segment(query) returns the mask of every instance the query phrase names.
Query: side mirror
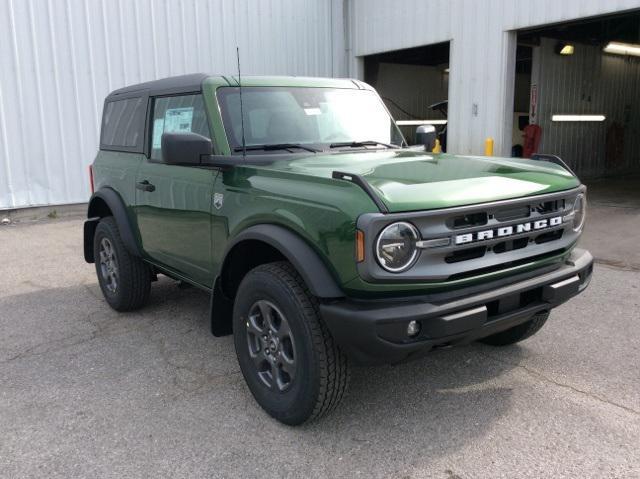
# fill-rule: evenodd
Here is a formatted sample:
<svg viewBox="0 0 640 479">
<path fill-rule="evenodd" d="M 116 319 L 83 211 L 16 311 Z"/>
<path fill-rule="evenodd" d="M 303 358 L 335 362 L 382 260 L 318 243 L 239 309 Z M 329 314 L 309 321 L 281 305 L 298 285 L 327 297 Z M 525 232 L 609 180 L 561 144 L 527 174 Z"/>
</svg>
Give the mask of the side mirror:
<svg viewBox="0 0 640 479">
<path fill-rule="evenodd" d="M 187 132 L 189 133 L 163 133 L 161 138 L 162 154 L 163 163 L 174 165 L 193 166 L 205 164 L 208 158 L 212 153 L 212 143 L 210 139 L 195 133 Z"/>
<path fill-rule="evenodd" d="M 436 140 L 437 136 L 435 127 L 432 125 L 419 125 L 416 130 L 416 140 L 417 144 L 423 144 L 426 151 L 432 151 L 435 145 Z"/>
</svg>

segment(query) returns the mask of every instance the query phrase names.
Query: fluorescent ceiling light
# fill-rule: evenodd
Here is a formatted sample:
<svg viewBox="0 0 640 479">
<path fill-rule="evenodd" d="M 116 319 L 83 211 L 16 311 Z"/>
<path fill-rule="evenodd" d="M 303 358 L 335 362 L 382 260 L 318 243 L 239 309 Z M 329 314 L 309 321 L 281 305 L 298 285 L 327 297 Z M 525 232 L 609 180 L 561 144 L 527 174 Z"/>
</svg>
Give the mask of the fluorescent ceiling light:
<svg viewBox="0 0 640 479">
<path fill-rule="evenodd" d="M 564 45 L 560 51 L 560 54 L 563 55 L 572 55 L 574 52 L 574 46 L 572 45 L 566 44 L 568 45 Z"/>
<path fill-rule="evenodd" d="M 447 124 L 447 120 L 399 120 L 395 122 L 399 126 L 409 126 L 430 125 L 442 125 Z"/>
<path fill-rule="evenodd" d="M 559 54 L 562 55 L 573 55 L 574 51 L 574 46 L 569 44 L 565 44 L 560 50 Z"/>
<path fill-rule="evenodd" d="M 555 53 L 559 55 L 566 56 L 573 55 L 575 50 L 574 45 L 564 42 L 558 42 L 555 47 L 554 49 Z"/>
<path fill-rule="evenodd" d="M 560 115 L 552 115 L 552 121 L 557 122 L 601 122 L 605 120 L 605 115 L 583 115 L 579 114 L 567 115 L 564 114 Z"/>
<path fill-rule="evenodd" d="M 607 46 L 603 50 L 608 53 L 623 55 L 629 55 L 640 56 L 640 44 L 630 44 L 618 42 L 609 42 Z"/>
</svg>

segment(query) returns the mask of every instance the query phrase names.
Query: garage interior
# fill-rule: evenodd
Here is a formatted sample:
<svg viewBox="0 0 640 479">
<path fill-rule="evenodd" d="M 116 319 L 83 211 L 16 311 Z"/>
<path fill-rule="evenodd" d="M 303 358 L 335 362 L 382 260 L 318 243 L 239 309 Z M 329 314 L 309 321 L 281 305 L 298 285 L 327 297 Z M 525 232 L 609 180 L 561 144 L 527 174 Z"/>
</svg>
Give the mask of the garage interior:
<svg viewBox="0 0 640 479">
<path fill-rule="evenodd" d="M 518 32 L 515 81 L 513 135 L 513 156 L 528 156 L 518 145 L 527 150 L 526 143 L 539 135 L 538 152 L 559 155 L 583 180 L 640 173 L 640 55 L 640 27 L 640 11 L 618 15 L 600 17 Z M 530 122 L 540 128 L 529 132 L 523 142 L 523 129 Z M 631 46 L 624 49 L 607 47 L 612 43 Z"/>
<path fill-rule="evenodd" d="M 448 41 L 431 45 L 382 53 L 364 57 L 364 65 L 365 81 L 376 88 L 392 115 L 398 122 L 404 136 L 411 145 L 415 142 L 416 121 L 428 120 L 435 126 L 444 151 L 446 151 L 446 119 L 449 84 L 449 63 L 450 45 Z"/>
<path fill-rule="evenodd" d="M 539 126 L 538 152 L 559 155 L 588 186 L 589 219 L 580 244 L 593 252 L 599 262 L 636 271 L 640 266 L 640 254 L 635 239 L 640 223 L 640 55 L 640 24 L 640 10 L 619 15 L 598 17 L 518 32 L 514 97 L 513 156 L 527 156 L 517 145 L 524 145 L 523 129 L 531 122 Z M 630 46 L 634 55 L 606 52 L 611 42 Z M 557 115 L 571 115 L 565 121 L 558 121 Z M 628 48 L 619 49 L 621 53 L 628 53 Z"/>
</svg>

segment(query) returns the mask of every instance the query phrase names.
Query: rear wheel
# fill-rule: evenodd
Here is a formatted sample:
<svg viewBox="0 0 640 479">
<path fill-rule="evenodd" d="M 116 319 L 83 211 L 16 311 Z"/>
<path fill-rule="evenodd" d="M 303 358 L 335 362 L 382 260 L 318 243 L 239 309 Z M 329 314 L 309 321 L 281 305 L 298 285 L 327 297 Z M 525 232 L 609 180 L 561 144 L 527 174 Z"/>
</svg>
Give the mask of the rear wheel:
<svg viewBox="0 0 640 479">
<path fill-rule="evenodd" d="M 151 274 L 148 265 L 139 258 L 129 253 L 121 239 L 117 225 L 112 216 L 101 219 L 96 229 L 94 237 L 94 254 L 96 271 L 100 287 L 107 302 L 112 308 L 118 311 L 128 311 L 140 308 L 148 301 L 151 283 Z"/>
<path fill-rule="evenodd" d="M 283 423 L 294 425 L 318 418 L 334 409 L 341 400 L 346 390 L 349 376 L 347 360 L 334 341 L 319 315 L 316 298 L 308 291 L 305 284 L 292 266 L 285 261 L 258 266 L 247 274 L 240 285 L 235 301 L 233 319 L 234 341 L 240 367 L 249 388 L 259 405 L 272 416 Z"/>
<path fill-rule="evenodd" d="M 478 340 L 483 343 L 495 346 L 504 346 L 513 344 L 529 338 L 539 331 L 546 322 L 549 316 L 549 312 L 543 312 L 535 315 L 531 320 L 499 333 Z"/>
</svg>

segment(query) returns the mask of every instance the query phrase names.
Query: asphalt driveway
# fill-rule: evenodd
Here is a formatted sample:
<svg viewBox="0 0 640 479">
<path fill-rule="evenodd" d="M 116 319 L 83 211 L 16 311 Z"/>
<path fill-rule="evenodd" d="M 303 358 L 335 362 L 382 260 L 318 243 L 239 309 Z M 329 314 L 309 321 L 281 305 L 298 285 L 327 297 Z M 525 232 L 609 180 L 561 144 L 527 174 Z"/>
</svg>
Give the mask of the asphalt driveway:
<svg viewBox="0 0 640 479">
<path fill-rule="evenodd" d="M 396 367 L 355 369 L 349 395 L 336 412 L 315 424 L 297 428 L 283 426 L 266 416 L 253 400 L 239 373 L 231 338 L 213 338 L 207 328 L 207 295 L 193 289 L 182 289 L 166 278 L 153 285 L 150 305 L 140 312 L 118 315 L 102 299 L 92 266 L 82 262 L 80 220 L 65 219 L 0 227 L 0 477 L 299 477 L 485 478 L 542 477 L 640 477 L 640 268 L 612 263 L 597 266 L 593 282 L 585 294 L 556 310 L 542 332 L 520 345 L 499 349 L 478 345 L 434 353 L 422 360 Z"/>
</svg>

